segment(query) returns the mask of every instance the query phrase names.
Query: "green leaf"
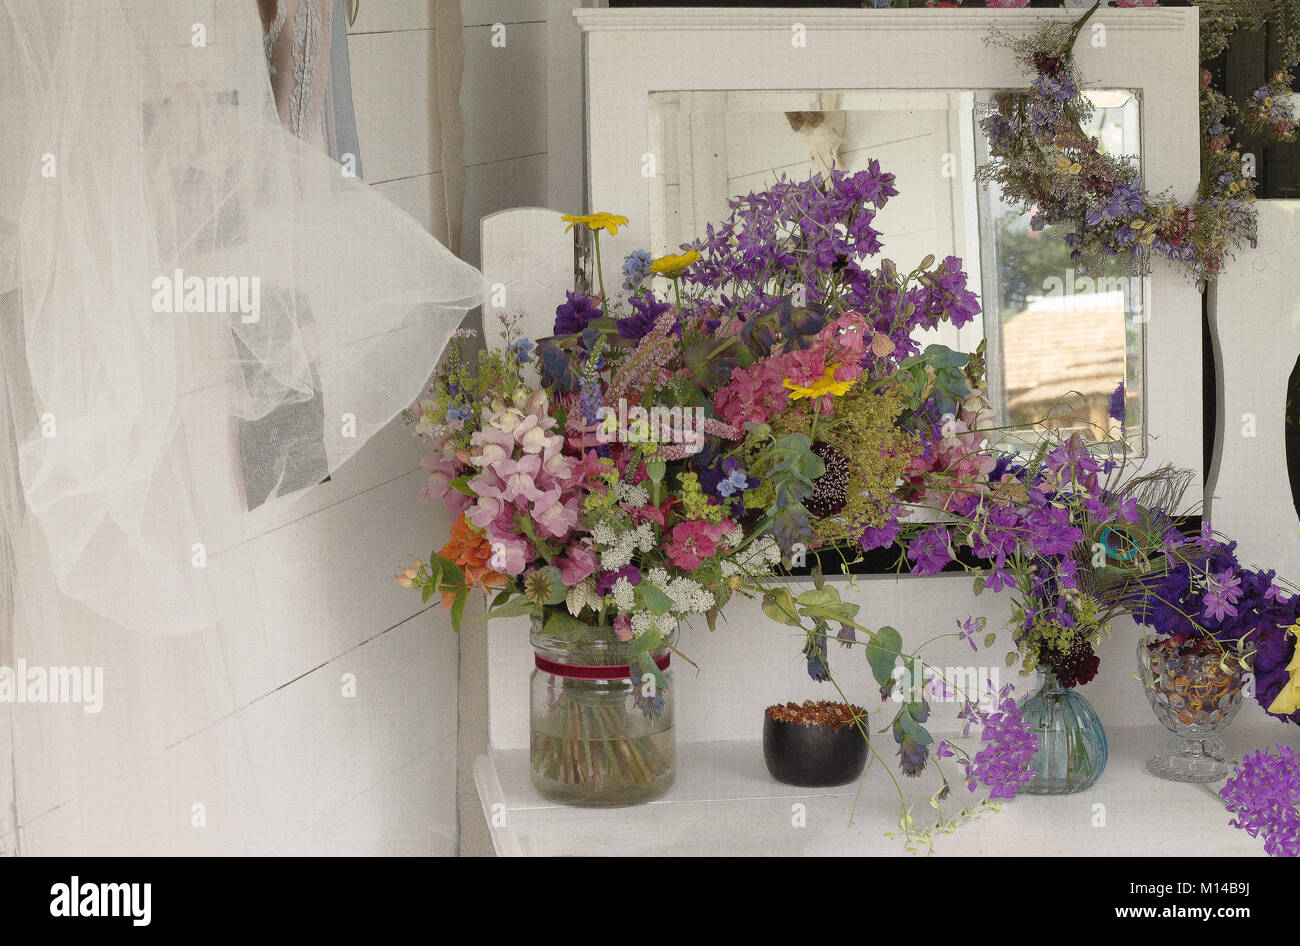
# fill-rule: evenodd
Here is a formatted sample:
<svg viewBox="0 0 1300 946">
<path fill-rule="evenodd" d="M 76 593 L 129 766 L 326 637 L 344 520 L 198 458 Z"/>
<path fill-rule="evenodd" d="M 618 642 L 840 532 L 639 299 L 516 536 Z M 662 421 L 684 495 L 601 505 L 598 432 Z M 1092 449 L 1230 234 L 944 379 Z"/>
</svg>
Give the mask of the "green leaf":
<svg viewBox="0 0 1300 946">
<path fill-rule="evenodd" d="M 453 601 L 450 611 L 451 622 L 454 630 L 459 633 L 467 597 L 468 586 L 464 586 L 457 594 Z"/>
<path fill-rule="evenodd" d="M 900 709 L 899 713 L 896 719 L 900 727 L 909 739 L 920 745 L 928 745 L 933 741 L 932 737 L 926 729 L 914 719 L 909 711 L 905 707 Z"/>
<path fill-rule="evenodd" d="M 422 590 L 422 602 L 426 603 L 429 601 L 434 589 L 433 584 L 427 584 Z"/>
<path fill-rule="evenodd" d="M 1019 654 L 1015 651 L 1011 651 L 1006 654 L 1005 661 L 1005 666 L 1009 668 L 1015 665 L 1015 664 L 1019 658 Z"/>
<path fill-rule="evenodd" d="M 657 616 L 665 614 L 671 609 L 672 601 L 662 590 L 647 581 L 638 586 L 642 594 L 642 599 L 652 614 Z"/>
<path fill-rule="evenodd" d="M 996 642 L 997 636 L 996 632 L 990 632 L 985 636 L 984 643 L 984 647 L 987 649 L 992 647 Z"/>
<path fill-rule="evenodd" d="M 562 611 L 557 611 L 545 622 L 543 633 L 550 636 L 562 637 L 587 627 L 586 623 Z"/>
<path fill-rule="evenodd" d="M 448 486 L 468 496 L 477 498 L 477 494 L 469 487 L 468 482 L 473 476 L 467 473 L 448 482 Z"/>
<path fill-rule="evenodd" d="M 509 601 L 513 593 L 511 590 L 507 589 L 502 591 L 494 598 L 489 607 L 490 609 L 494 609 L 503 605 L 508 601 Z"/>
<path fill-rule="evenodd" d="M 932 344 L 927 346 L 920 356 L 914 356 L 922 363 L 931 365 L 937 370 L 951 367 L 956 368 L 964 367 L 969 359 L 967 354 L 955 351 L 945 346 L 937 344 Z M 902 364 L 907 367 L 907 360 Z"/>
<path fill-rule="evenodd" d="M 525 597 L 521 595 L 512 598 L 502 605 L 494 604 L 487 617 L 492 618 L 502 618 L 520 616 L 528 614 L 535 614 L 537 608 Z"/>
<path fill-rule="evenodd" d="M 439 582 L 440 585 L 445 584 L 456 587 L 466 584 L 464 575 L 460 567 L 450 560 L 435 553 L 431 555 L 430 569 L 437 565 L 440 571 L 440 576 L 443 580 Z"/>
<path fill-rule="evenodd" d="M 799 615 L 795 599 L 787 588 L 781 587 L 765 595 L 763 600 L 762 609 L 765 615 L 777 622 L 796 627 L 802 627 L 802 622 Z"/>
<path fill-rule="evenodd" d="M 886 626 L 879 629 L 867 643 L 864 649 L 875 680 L 882 687 L 892 682 L 892 674 L 897 659 L 901 652 L 902 638 L 896 629 Z"/>
</svg>

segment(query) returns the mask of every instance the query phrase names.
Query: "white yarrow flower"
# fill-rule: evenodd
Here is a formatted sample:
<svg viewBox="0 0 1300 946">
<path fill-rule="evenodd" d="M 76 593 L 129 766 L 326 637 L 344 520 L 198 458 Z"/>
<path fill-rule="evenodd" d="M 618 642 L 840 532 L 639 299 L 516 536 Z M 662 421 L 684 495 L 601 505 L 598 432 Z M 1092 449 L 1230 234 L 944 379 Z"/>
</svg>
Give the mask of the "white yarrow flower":
<svg viewBox="0 0 1300 946">
<path fill-rule="evenodd" d="M 626 577 L 620 576 L 615 582 L 611 591 L 616 606 L 620 612 L 629 612 L 633 610 L 635 594 L 634 587 Z"/>
<path fill-rule="evenodd" d="M 639 485 L 620 483 L 617 488 L 617 495 L 619 500 L 635 508 L 640 508 L 649 504 L 649 495 L 645 488 Z"/>
</svg>

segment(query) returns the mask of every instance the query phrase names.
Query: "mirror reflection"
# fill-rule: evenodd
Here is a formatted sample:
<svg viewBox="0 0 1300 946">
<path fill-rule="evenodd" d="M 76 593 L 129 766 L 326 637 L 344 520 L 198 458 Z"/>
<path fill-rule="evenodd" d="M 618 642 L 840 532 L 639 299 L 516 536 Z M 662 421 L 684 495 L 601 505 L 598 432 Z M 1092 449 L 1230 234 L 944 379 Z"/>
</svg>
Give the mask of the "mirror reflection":
<svg viewBox="0 0 1300 946">
<path fill-rule="evenodd" d="M 899 192 L 877 215 L 873 225 L 882 232 L 882 254 L 907 271 L 928 255 L 960 257 L 982 299 L 983 317 L 959 330 L 948 325 L 921 333 L 918 340 L 971 352 L 987 338 L 990 396 L 1009 441 L 1017 441 L 1015 429 L 1043 422 L 1096 440 L 1120 437 L 1119 424 L 1108 417 L 1111 397 L 1122 380 L 1126 388 L 1126 431 L 1136 447 L 1142 431 L 1143 283 L 1119 270 L 1086 275 L 1073 261 L 1061 235 L 1032 227 L 1034 217 L 1006 204 L 996 186 L 976 182 L 976 168 L 987 159 L 987 146 L 977 123 L 1007 91 L 931 90 L 728 90 L 655 92 L 650 95 L 651 148 L 658 165 L 651 181 L 651 252 L 673 252 L 705 233 L 707 226 L 728 216 L 728 199 L 763 190 L 781 178 L 799 180 L 837 168 L 856 173 L 875 160 L 895 177 Z M 1139 99 L 1127 90 L 1088 91 L 1096 110 L 1089 130 L 1106 152 L 1139 156 Z"/>
</svg>

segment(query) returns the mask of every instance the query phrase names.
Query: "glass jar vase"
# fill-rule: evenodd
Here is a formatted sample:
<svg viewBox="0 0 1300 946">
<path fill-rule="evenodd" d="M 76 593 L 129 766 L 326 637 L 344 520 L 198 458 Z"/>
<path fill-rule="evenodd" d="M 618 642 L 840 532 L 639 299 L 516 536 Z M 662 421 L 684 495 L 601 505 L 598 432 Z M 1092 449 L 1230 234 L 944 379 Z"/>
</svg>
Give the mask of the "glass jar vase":
<svg viewBox="0 0 1300 946">
<path fill-rule="evenodd" d="M 1171 734 L 1165 747 L 1147 762 L 1148 772 L 1165 779 L 1186 782 L 1209 782 L 1226 778 L 1229 771 L 1222 734 L 1232 722 L 1242 703 L 1247 671 L 1235 657 L 1225 660 L 1223 651 L 1214 641 L 1199 639 L 1181 641 L 1148 635 L 1138 641 L 1137 655 L 1139 672 L 1149 702 L 1160 721 Z"/>
<path fill-rule="evenodd" d="M 1039 748 L 1029 766 L 1035 773 L 1032 779 L 1020 788 L 1018 792 L 1033 794 L 1067 794 L 1085 790 L 1095 783 L 1104 769 L 1108 758 L 1107 740 L 1099 718 L 1086 699 L 1073 689 L 1063 687 L 1052 672 L 1039 668 L 1041 684 L 1036 692 L 1025 698 L 1019 704 L 1024 721 L 1038 740 Z"/>
<path fill-rule="evenodd" d="M 656 695 L 664 709 L 653 719 L 636 704 L 632 672 L 628 662 L 627 647 L 609 627 L 584 627 L 548 635 L 535 620 L 530 637 L 536 660 L 530 683 L 530 735 L 531 779 L 538 792 L 552 800 L 575 806 L 624 806 L 648 802 L 666 793 L 675 776 L 675 744 L 673 700 L 667 692 Z M 667 646 L 654 657 L 667 682 L 672 683 Z"/>
</svg>

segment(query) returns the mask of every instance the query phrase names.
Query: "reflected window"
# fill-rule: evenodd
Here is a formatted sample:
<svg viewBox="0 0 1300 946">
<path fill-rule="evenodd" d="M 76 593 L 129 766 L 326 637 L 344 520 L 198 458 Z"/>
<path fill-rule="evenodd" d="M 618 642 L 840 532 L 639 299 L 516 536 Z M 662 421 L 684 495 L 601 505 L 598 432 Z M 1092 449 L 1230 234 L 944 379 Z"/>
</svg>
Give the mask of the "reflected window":
<svg viewBox="0 0 1300 946">
<path fill-rule="evenodd" d="M 798 181 L 836 166 L 851 173 L 867 168 L 873 159 L 894 176 L 899 193 L 874 218 L 884 243 L 881 253 L 906 273 L 928 255 L 960 257 L 984 308 L 983 318 L 958 330 L 948 324 L 917 334 L 922 345 L 936 343 L 969 353 L 987 339 L 989 393 L 1009 447 L 1029 441 L 1029 427 L 1041 423 L 1094 440 L 1119 438 L 1119 425 L 1108 416 L 1114 391 L 1125 384 L 1126 431 L 1134 448 L 1140 447 L 1143 424 L 1143 281 L 1116 268 L 1087 276 L 1073 261 L 1060 233 L 1030 229 L 1031 216 L 1009 206 L 995 188 L 977 185 L 974 170 L 988 159 L 987 144 L 977 125 L 995 100 L 992 90 L 683 90 L 650 93 L 650 143 L 658 166 L 648 182 L 651 190 L 650 252 L 673 252 L 728 215 L 728 199 L 764 190 L 783 177 Z M 1127 90 L 1087 92 L 1095 107 L 1088 131 L 1106 152 L 1137 157 L 1140 135 L 1138 98 Z"/>
</svg>

